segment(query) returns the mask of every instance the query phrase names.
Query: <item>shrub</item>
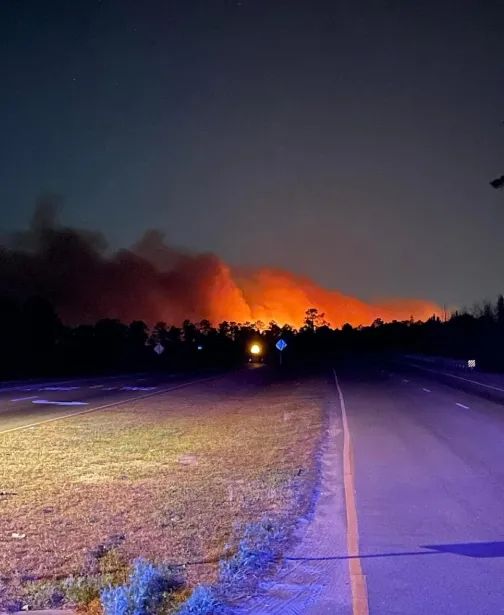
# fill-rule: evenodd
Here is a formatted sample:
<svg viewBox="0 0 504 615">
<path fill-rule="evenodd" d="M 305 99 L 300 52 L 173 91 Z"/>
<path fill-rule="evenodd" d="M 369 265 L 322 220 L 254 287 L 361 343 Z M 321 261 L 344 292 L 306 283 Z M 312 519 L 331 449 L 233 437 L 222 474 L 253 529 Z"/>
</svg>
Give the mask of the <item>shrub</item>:
<svg viewBox="0 0 504 615">
<path fill-rule="evenodd" d="M 66 599 L 72 603 L 80 605 L 87 605 L 99 596 L 100 588 L 104 585 L 105 579 L 103 579 L 101 575 L 93 575 L 95 576 L 81 577 L 69 577 L 63 583 Z"/>
<path fill-rule="evenodd" d="M 189 598 L 177 612 L 177 615 L 223 615 L 228 611 L 220 601 L 218 598 L 214 589 L 208 586 L 199 585 L 194 590 Z"/>
<path fill-rule="evenodd" d="M 231 590 L 249 583 L 253 583 L 257 575 L 265 571 L 279 556 L 287 537 L 286 531 L 280 524 L 265 518 L 258 522 L 246 526 L 236 552 L 231 558 L 221 562 L 220 569 L 220 581 L 226 590 Z"/>
<path fill-rule="evenodd" d="M 104 589 L 101 593 L 101 600 L 104 611 L 106 615 L 126 615 L 130 608 L 130 598 L 127 586 L 120 586 L 118 587 L 111 587 Z"/>
<path fill-rule="evenodd" d="M 245 585 L 250 586 L 254 585 L 258 576 L 262 573 L 278 558 L 287 538 L 287 533 L 280 523 L 266 518 L 258 522 L 245 526 L 242 538 L 234 555 L 228 559 L 221 561 L 219 579 L 218 590 L 208 586 L 198 586 L 176 614 L 179 615 L 220 615 L 230 612 L 219 597 L 233 596 L 236 590 L 243 589 Z"/>
<path fill-rule="evenodd" d="M 133 569 L 127 584 L 114 587 L 110 586 L 101 592 L 101 601 L 106 615 L 153 615 L 161 605 L 169 596 L 172 591 L 181 587 L 182 583 L 179 573 L 171 568 L 156 566 L 142 559 L 134 561 Z"/>
</svg>

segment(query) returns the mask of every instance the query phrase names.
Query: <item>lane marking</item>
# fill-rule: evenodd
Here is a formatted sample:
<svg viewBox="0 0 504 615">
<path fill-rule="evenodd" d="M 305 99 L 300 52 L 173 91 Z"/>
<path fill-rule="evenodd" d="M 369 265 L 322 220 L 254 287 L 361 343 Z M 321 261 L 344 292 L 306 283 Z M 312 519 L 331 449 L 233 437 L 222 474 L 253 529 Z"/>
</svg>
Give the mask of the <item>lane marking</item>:
<svg viewBox="0 0 504 615">
<path fill-rule="evenodd" d="M 431 390 L 427 388 L 425 388 L 421 389 L 425 392 L 430 393 L 431 391 Z"/>
<path fill-rule="evenodd" d="M 76 406 L 89 405 L 88 402 L 74 401 L 54 401 L 42 399 L 36 399 L 32 401 L 32 404 L 50 405 L 63 406 Z"/>
<path fill-rule="evenodd" d="M 25 391 L 29 391 L 38 390 L 42 387 L 47 386 L 51 386 L 64 385 L 68 383 L 75 382 L 75 378 L 74 380 L 53 381 L 45 382 L 39 382 L 21 381 L 16 384 L 11 384 L 4 386 L 0 386 L 0 394 L 10 391 L 16 391 L 14 390 Z"/>
<path fill-rule="evenodd" d="M 40 391 L 70 391 L 77 390 L 81 387 L 75 386 L 49 386 L 41 388 L 37 389 Z"/>
<path fill-rule="evenodd" d="M 36 427 L 48 423 L 66 419 L 73 417 L 95 412 L 113 407 L 163 394 L 168 392 L 186 387 L 195 384 L 217 379 L 221 376 L 212 376 L 210 377 L 204 378 L 186 382 L 180 384 L 143 395 L 137 396 L 103 405 L 85 410 L 71 413 L 48 419 L 0 431 L 0 435 L 22 430 Z"/>
<path fill-rule="evenodd" d="M 79 383 L 82 385 L 96 379 L 96 377 L 77 378 L 61 380 L 45 380 L 36 379 L 3 381 L 0 385 L 0 394 L 8 391 L 17 390 L 34 390 L 46 386 L 57 386 L 72 383 Z M 109 381 L 118 380 L 125 378 L 133 378 L 145 375 L 145 372 L 138 372 L 140 373 L 122 374 L 107 376 L 101 376 L 100 379 Z"/>
<path fill-rule="evenodd" d="M 404 383 L 408 383 L 411 382 L 407 379 L 403 379 L 402 382 Z"/>
<path fill-rule="evenodd" d="M 11 400 L 11 402 L 16 402 L 35 399 L 38 397 L 36 396 L 28 396 L 26 397 L 16 398 Z"/>
<path fill-rule="evenodd" d="M 504 393 L 504 388 L 499 387 L 492 385 L 487 384 L 477 381 L 446 372 L 435 370 L 422 366 L 415 364 L 409 364 L 409 365 L 422 370 L 441 375 L 447 376 L 467 382 L 473 384 L 479 385 L 479 386 L 498 391 Z"/>
<path fill-rule="evenodd" d="M 470 409 L 470 407 L 466 405 L 456 402 L 456 405 L 464 409 Z"/>
<path fill-rule="evenodd" d="M 347 522 L 347 543 L 349 575 L 351 583 L 352 601 L 352 609 L 353 615 L 369 615 L 367 584 L 366 578 L 363 572 L 359 552 L 359 538 L 357 508 L 356 503 L 354 475 L 354 456 L 352 442 L 350 434 L 344 397 L 335 370 L 332 369 L 338 393 L 342 415 L 343 437 L 343 461 L 345 502 Z"/>
</svg>

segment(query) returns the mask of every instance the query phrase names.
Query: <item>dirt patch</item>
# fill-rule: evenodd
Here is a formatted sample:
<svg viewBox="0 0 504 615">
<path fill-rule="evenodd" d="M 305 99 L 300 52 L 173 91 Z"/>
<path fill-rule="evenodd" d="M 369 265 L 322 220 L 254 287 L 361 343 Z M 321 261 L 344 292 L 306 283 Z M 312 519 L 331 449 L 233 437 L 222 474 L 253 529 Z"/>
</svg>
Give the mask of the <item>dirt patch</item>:
<svg viewBox="0 0 504 615">
<path fill-rule="evenodd" d="M 140 555 L 158 563 L 187 564 L 189 583 L 213 581 L 217 561 L 237 526 L 265 516 L 286 515 L 293 520 L 307 508 L 316 474 L 315 454 L 322 432 L 328 385 L 318 379 L 303 382 L 254 386 L 230 376 L 218 381 L 125 405 L 109 411 L 86 415 L 0 436 L 0 492 L 10 495 L 0 497 L 0 605 L 4 605 L 31 580 L 87 574 L 94 550 L 115 540 L 114 548 L 127 562 Z"/>
</svg>

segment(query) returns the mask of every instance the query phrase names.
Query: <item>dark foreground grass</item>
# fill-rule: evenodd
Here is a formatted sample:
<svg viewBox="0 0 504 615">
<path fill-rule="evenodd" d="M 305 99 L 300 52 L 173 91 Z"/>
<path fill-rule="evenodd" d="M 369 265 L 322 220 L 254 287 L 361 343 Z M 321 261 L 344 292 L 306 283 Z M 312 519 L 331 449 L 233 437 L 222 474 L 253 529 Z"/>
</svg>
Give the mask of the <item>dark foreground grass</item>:
<svg viewBox="0 0 504 615">
<path fill-rule="evenodd" d="M 0 437 L 0 493 L 0 517 L 0 606 L 5 608 L 61 606 L 70 603 L 86 604 L 98 611 L 97 598 L 103 587 L 125 583 L 133 561 L 139 558 L 178 570 L 185 588 L 171 589 L 169 612 L 174 611 L 196 585 L 240 585 L 246 559 L 266 556 L 246 547 L 247 533 L 243 530 L 266 516 L 283 534 L 308 507 L 316 477 L 315 455 L 321 436 L 328 388 L 321 380 L 272 384 L 261 388 L 229 385 L 225 379 L 141 402 L 9 434 Z M 209 587 L 197 589 L 202 598 L 210 599 Z M 246 576 L 251 579 L 257 569 L 249 567 Z M 234 557 L 243 558 L 237 566 Z"/>
</svg>

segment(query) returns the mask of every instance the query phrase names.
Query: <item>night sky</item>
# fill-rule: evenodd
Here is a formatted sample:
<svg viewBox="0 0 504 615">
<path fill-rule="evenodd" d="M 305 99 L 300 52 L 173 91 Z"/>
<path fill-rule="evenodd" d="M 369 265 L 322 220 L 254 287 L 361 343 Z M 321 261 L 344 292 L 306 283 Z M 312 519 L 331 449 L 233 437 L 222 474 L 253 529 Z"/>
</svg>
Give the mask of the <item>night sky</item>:
<svg viewBox="0 0 504 615">
<path fill-rule="evenodd" d="M 504 192 L 491 189 L 489 181 L 504 172 L 504 3 L 492 1 L 349 2 L 305 0 L 165 1 L 135 0 L 2 0 L 0 11 L 0 229 L 27 227 L 38 195 L 50 191 L 63 196 L 65 223 L 104 231 L 113 247 L 130 245 L 150 226 L 164 230 L 171 243 L 199 251 L 212 250 L 230 263 L 281 267 L 313 278 L 317 283 L 364 298 L 410 295 L 462 307 L 504 291 Z"/>
</svg>

